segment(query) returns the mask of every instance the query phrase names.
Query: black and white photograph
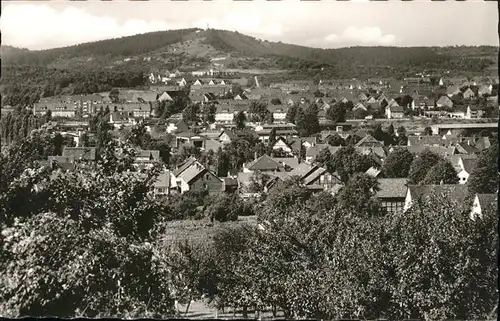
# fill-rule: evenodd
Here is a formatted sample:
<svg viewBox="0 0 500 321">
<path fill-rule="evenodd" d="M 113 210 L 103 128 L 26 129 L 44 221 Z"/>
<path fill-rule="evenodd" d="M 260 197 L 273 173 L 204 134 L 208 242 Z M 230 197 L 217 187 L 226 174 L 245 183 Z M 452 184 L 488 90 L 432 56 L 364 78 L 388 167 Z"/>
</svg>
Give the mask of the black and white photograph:
<svg viewBox="0 0 500 321">
<path fill-rule="evenodd" d="M 495 1 L 400 1 L 200 0 L 178 1 L 12 1 L 1 2 L 0 231 L 0 317 L 115 318 L 258 320 L 356 320 L 489 321 L 498 319 L 498 303 L 499 77 L 499 3 Z"/>
</svg>

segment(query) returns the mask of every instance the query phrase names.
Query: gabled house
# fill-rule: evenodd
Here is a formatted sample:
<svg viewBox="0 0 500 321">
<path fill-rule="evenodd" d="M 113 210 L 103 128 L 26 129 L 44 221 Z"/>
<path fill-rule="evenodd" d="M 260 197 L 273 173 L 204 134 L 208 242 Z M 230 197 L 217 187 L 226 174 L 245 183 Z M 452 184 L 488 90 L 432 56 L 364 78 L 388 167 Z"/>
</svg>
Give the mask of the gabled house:
<svg viewBox="0 0 500 321">
<path fill-rule="evenodd" d="M 362 110 L 367 111 L 367 109 L 363 103 L 360 102 L 358 103 L 354 106 L 352 110 L 354 111 L 357 110 Z"/>
<path fill-rule="evenodd" d="M 379 189 L 374 196 L 381 202 L 381 207 L 387 210 L 388 213 L 403 211 L 404 210 L 405 200 L 407 193 L 407 178 L 378 178 L 378 185 Z"/>
<path fill-rule="evenodd" d="M 359 147 L 383 147 L 384 145 L 384 143 L 375 139 L 372 135 L 369 134 L 365 136 L 354 146 Z"/>
<path fill-rule="evenodd" d="M 478 218 L 482 218 L 482 216 L 484 211 L 491 207 L 493 209 L 497 208 L 497 194 L 491 193 L 493 194 L 476 194 L 474 198 L 473 204 L 471 209 L 470 216 L 471 219 L 474 220 Z"/>
<path fill-rule="evenodd" d="M 289 177 L 299 177 L 301 182 L 303 183 L 306 188 L 313 190 L 319 191 L 323 190 L 335 194 L 343 187 L 343 184 L 338 176 L 334 173 L 329 173 L 325 168 L 315 165 L 310 165 L 305 163 L 301 163 L 294 169 L 289 173 Z"/>
<path fill-rule="evenodd" d="M 467 110 L 465 114 L 465 119 L 473 119 L 482 118 L 484 113 L 484 111 L 480 106 L 476 105 L 468 105 L 467 108 Z"/>
<path fill-rule="evenodd" d="M 452 108 L 453 107 L 453 103 L 451 99 L 447 96 L 442 95 L 436 102 L 436 107 L 442 108 L 444 107 L 448 108 Z"/>
<path fill-rule="evenodd" d="M 137 166 L 141 167 L 145 166 L 146 167 L 150 167 L 154 165 L 156 163 L 161 161 L 160 158 L 159 151 L 157 150 L 137 150 L 134 159 L 134 165 Z"/>
<path fill-rule="evenodd" d="M 467 197 L 468 193 L 468 189 L 467 185 L 463 184 L 443 184 L 441 185 L 408 185 L 407 193 L 405 199 L 404 211 L 406 211 L 419 202 L 425 202 L 427 197 L 431 195 L 435 195 L 439 197 L 460 203 L 464 202 Z"/>
<path fill-rule="evenodd" d="M 219 133 L 218 140 L 224 144 L 228 144 L 238 139 L 238 138 L 237 134 L 233 131 L 229 130 L 223 130 L 220 134 Z"/>
<path fill-rule="evenodd" d="M 181 119 L 168 119 L 167 122 L 166 132 L 168 133 L 185 132 L 189 130 L 189 128 L 187 124 Z"/>
<path fill-rule="evenodd" d="M 458 173 L 459 181 L 460 184 L 466 184 L 471 174 L 475 168 L 477 163 L 477 159 L 473 158 L 464 157 L 460 157 L 458 163 L 458 165 L 460 169 Z"/>
<path fill-rule="evenodd" d="M 159 174 L 156 180 L 153 184 L 153 194 L 155 198 L 161 198 L 169 195 L 170 193 L 170 182 L 171 184 L 170 172 L 169 170 L 165 170 Z"/>
<path fill-rule="evenodd" d="M 467 88 L 463 94 L 463 98 L 467 100 L 474 98 L 475 98 L 476 95 L 474 91 L 469 87 L 470 88 Z"/>
<path fill-rule="evenodd" d="M 275 142 L 272 148 L 274 151 L 281 150 L 286 153 L 288 154 L 292 154 L 292 148 L 288 143 L 283 137 L 278 137 Z"/>
<path fill-rule="evenodd" d="M 460 142 L 462 143 L 458 143 L 455 145 L 456 151 L 459 154 L 464 154 L 468 155 L 479 154 L 480 152 L 480 150 L 469 143 L 468 143 Z"/>
<path fill-rule="evenodd" d="M 404 118 L 404 109 L 396 103 L 396 104 L 386 106 L 385 111 L 386 117 L 389 119 L 400 119 Z"/>
<path fill-rule="evenodd" d="M 459 86 L 451 86 L 446 89 L 446 95 L 451 98 L 452 97 L 461 93 L 460 88 Z"/>
<path fill-rule="evenodd" d="M 289 108 L 285 105 L 269 105 L 267 109 L 273 114 L 273 118 L 274 122 L 278 122 L 285 123 L 286 121 L 286 116 L 288 109 Z"/>
<path fill-rule="evenodd" d="M 222 191 L 223 183 L 221 179 L 217 177 L 214 173 L 210 171 L 201 164 L 195 158 L 191 157 L 183 164 L 175 170 L 171 172 L 171 190 L 175 190 L 181 193 L 184 193 L 191 190 L 199 190 L 208 189 L 209 192 L 218 192 Z"/>
<path fill-rule="evenodd" d="M 251 162 L 243 165 L 243 173 L 264 172 L 269 173 L 285 171 L 283 165 L 266 154 L 265 154 Z"/>
</svg>

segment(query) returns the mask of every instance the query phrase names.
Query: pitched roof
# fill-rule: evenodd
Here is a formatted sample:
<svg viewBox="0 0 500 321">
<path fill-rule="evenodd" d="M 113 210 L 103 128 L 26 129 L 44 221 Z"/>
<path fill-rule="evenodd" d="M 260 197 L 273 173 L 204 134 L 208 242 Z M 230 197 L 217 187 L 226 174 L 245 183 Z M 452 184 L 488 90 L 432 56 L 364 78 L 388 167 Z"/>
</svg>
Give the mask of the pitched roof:
<svg viewBox="0 0 500 321">
<path fill-rule="evenodd" d="M 464 170 L 468 173 L 472 173 L 472 172 L 476 167 L 477 163 L 477 159 L 466 158 L 462 158 L 462 162 Z"/>
<path fill-rule="evenodd" d="M 160 159 L 159 152 L 158 150 L 137 150 L 135 156 L 137 158 L 148 158 L 151 160 L 158 160 Z"/>
<path fill-rule="evenodd" d="M 266 154 L 265 154 L 253 161 L 247 164 L 246 168 L 253 171 L 258 170 L 279 170 L 283 168 L 283 166 L 277 162 L 277 161 L 270 157 Z"/>
<path fill-rule="evenodd" d="M 190 166 L 179 175 L 179 178 L 183 179 L 188 184 L 201 174 L 208 170 L 202 165 L 197 162 L 196 162 Z"/>
<path fill-rule="evenodd" d="M 377 144 L 381 146 L 383 146 L 383 143 L 375 139 L 372 135 L 368 134 L 362 138 L 355 146 L 357 147 L 361 147 L 366 144 L 371 143 Z"/>
<path fill-rule="evenodd" d="M 375 194 L 377 198 L 405 198 L 407 191 L 407 178 L 378 178 L 379 187 L 379 191 Z"/>
<path fill-rule="evenodd" d="M 215 152 L 217 152 L 219 148 L 223 148 L 225 146 L 220 141 L 212 139 L 206 139 L 204 143 L 204 147 L 205 151 L 211 150 Z"/>
<path fill-rule="evenodd" d="M 457 143 L 457 149 L 458 147 L 460 152 L 462 148 L 467 154 L 471 154 L 478 153 L 481 151 L 479 149 L 466 143 Z"/>
<path fill-rule="evenodd" d="M 192 157 L 190 157 L 182 164 L 176 169 L 172 172 L 173 175 L 177 177 L 178 176 L 189 167 L 195 163 L 196 162 L 197 162 L 196 158 Z"/>
<path fill-rule="evenodd" d="M 288 157 L 280 158 L 274 157 L 273 159 L 279 163 L 280 163 L 285 166 L 287 166 L 293 169 L 297 167 L 299 164 L 299 160 L 295 157 Z"/>
<path fill-rule="evenodd" d="M 389 107 L 391 112 L 396 113 L 403 113 L 404 111 L 404 109 L 400 106 L 399 105 L 397 106 L 394 105 Z"/>
<path fill-rule="evenodd" d="M 497 197 L 497 194 L 493 193 L 489 194 L 476 194 L 477 197 L 479 201 L 480 206 L 483 207 L 490 205 L 493 203 L 497 203 L 495 201 Z"/>
<path fill-rule="evenodd" d="M 428 150 L 432 152 L 442 156 L 453 155 L 455 152 L 455 147 L 432 146 L 403 146 L 399 147 L 400 146 L 394 148 L 405 148 L 410 152 L 414 154 L 419 154 L 425 150 Z"/>
<path fill-rule="evenodd" d="M 367 174 L 369 176 L 373 177 L 377 177 L 381 172 L 382 171 L 378 169 L 372 166 L 373 167 L 371 167 L 364 173 Z"/>
<path fill-rule="evenodd" d="M 452 199 L 460 203 L 464 201 L 468 194 L 468 186 L 464 184 L 445 184 L 441 185 L 408 185 L 408 188 L 412 196 L 413 200 L 420 198 L 426 197 L 433 193 L 437 194 L 440 196 Z"/>
<path fill-rule="evenodd" d="M 154 187 L 157 188 L 166 188 L 170 187 L 170 171 L 168 170 L 161 172 L 154 184 Z"/>
<path fill-rule="evenodd" d="M 305 185 L 309 185 L 316 180 L 319 176 L 323 174 L 327 171 L 325 168 L 321 167 L 315 167 L 313 171 L 308 175 L 304 178 L 304 183 Z"/>
<path fill-rule="evenodd" d="M 301 163 L 290 172 L 289 173 L 290 176 L 297 176 L 302 177 L 310 172 L 310 171 L 315 167 L 311 165 L 306 163 Z"/>
</svg>

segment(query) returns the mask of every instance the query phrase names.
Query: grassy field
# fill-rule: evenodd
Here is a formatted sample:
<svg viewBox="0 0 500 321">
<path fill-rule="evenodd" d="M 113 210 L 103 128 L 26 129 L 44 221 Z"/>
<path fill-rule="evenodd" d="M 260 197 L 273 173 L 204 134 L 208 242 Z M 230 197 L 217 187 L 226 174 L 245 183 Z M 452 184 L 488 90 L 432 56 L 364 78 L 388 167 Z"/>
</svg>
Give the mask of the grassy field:
<svg viewBox="0 0 500 321">
<path fill-rule="evenodd" d="M 211 223 L 205 220 L 185 220 L 169 222 L 163 240 L 166 245 L 173 244 L 179 241 L 188 240 L 192 240 L 202 242 L 210 240 L 212 236 L 218 229 L 246 224 L 256 224 L 256 216 L 249 216 L 247 217 L 239 217 L 237 221 L 231 222 L 225 222 L 221 223 L 217 222 Z"/>
</svg>

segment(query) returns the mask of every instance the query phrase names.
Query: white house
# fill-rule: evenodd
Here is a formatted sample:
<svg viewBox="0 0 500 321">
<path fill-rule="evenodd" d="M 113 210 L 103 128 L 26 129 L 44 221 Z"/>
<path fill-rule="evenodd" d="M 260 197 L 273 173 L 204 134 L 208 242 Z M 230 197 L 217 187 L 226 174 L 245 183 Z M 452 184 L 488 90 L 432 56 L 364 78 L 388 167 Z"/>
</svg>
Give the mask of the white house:
<svg viewBox="0 0 500 321">
<path fill-rule="evenodd" d="M 476 194 L 474 200 L 471 210 L 470 215 L 470 217 L 473 221 L 477 218 L 482 218 L 483 211 L 487 209 L 490 206 L 494 206 L 496 202 L 495 199 L 497 195 L 493 193 L 491 194 Z"/>
</svg>

